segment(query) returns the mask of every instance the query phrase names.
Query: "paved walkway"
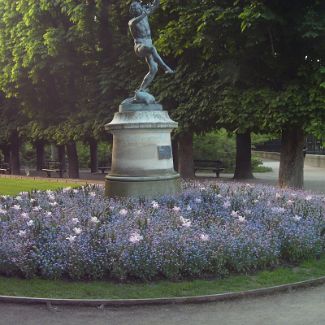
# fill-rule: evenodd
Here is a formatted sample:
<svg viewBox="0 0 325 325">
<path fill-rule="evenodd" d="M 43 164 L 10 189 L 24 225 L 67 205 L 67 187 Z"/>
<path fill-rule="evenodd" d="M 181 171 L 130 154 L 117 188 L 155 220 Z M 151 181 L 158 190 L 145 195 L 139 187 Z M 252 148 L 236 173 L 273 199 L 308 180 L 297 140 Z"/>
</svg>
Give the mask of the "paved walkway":
<svg viewBox="0 0 325 325">
<path fill-rule="evenodd" d="M 315 167 L 305 166 L 304 171 L 304 189 L 309 190 L 314 192 L 325 193 L 325 168 L 319 168 Z M 277 185 L 279 170 L 279 161 L 266 160 L 262 162 L 264 166 L 273 168 L 271 172 L 261 173 L 254 173 L 255 179 L 243 182 L 257 183 L 261 183 L 273 185 Z M 221 179 L 227 181 L 232 180 L 233 174 L 221 174 Z M 196 176 L 203 177 L 209 177 L 214 176 L 210 173 L 206 173 L 198 172 Z"/>
<path fill-rule="evenodd" d="M 15 325 L 19 324 L 30 325 L 121 325 L 217 325 L 325 325 L 325 286 L 315 287 L 285 294 L 234 301 L 193 305 L 177 305 L 116 308 L 108 308 L 101 310 L 94 308 L 85 308 L 59 307 L 55 310 L 49 309 L 45 306 L 32 306 L 0 304 L 0 325 Z"/>
<path fill-rule="evenodd" d="M 320 168 L 308 166 L 304 166 L 304 189 L 318 192 L 325 193 L 325 168 Z M 267 182 L 275 185 L 277 182 L 279 171 L 279 161 L 274 161 L 268 160 L 263 162 L 263 165 L 272 168 L 272 172 L 266 173 L 258 173 L 254 176 L 259 180 Z"/>
</svg>

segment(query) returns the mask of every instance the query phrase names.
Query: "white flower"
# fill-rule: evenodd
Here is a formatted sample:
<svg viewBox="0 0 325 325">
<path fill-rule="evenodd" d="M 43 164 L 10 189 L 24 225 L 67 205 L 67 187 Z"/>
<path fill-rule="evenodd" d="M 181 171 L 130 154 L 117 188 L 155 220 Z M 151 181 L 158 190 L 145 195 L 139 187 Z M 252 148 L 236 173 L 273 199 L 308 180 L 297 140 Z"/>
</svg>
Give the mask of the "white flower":
<svg viewBox="0 0 325 325">
<path fill-rule="evenodd" d="M 251 210 L 247 209 L 245 209 L 244 212 L 245 214 L 249 215 L 253 212 Z"/>
<path fill-rule="evenodd" d="M 91 197 L 96 197 L 96 193 L 94 192 L 90 192 L 89 195 Z"/>
<path fill-rule="evenodd" d="M 50 202 L 49 205 L 53 207 L 57 206 L 59 204 L 56 202 Z"/>
<path fill-rule="evenodd" d="M 297 215 L 296 215 L 293 217 L 295 221 L 300 221 L 301 219 L 301 217 Z"/>
<path fill-rule="evenodd" d="M 121 209 L 119 212 L 120 215 L 122 216 L 126 216 L 128 214 L 128 210 L 126 209 Z"/>
<path fill-rule="evenodd" d="M 76 237 L 77 236 L 74 236 L 71 235 L 65 239 L 67 240 L 71 243 L 75 241 Z"/>
<path fill-rule="evenodd" d="M 47 190 L 46 192 L 48 195 L 52 195 L 54 192 L 51 190 Z"/>
<path fill-rule="evenodd" d="M 20 230 L 18 234 L 20 237 L 25 237 L 26 235 L 26 231 Z"/>
<path fill-rule="evenodd" d="M 41 209 L 41 207 L 37 206 L 32 209 L 32 210 L 37 212 L 38 211 L 42 210 Z"/>
<path fill-rule="evenodd" d="M 195 202 L 199 204 L 203 201 L 199 198 L 196 198 L 195 201 Z"/>
<path fill-rule="evenodd" d="M 222 198 L 223 196 L 220 194 L 217 195 L 218 198 Z"/>
<path fill-rule="evenodd" d="M 313 197 L 309 195 L 309 196 L 306 197 L 306 201 L 309 201 L 313 199 Z"/>
<path fill-rule="evenodd" d="M 236 211 L 232 211 L 231 214 L 232 217 L 238 217 L 238 212 Z"/>
<path fill-rule="evenodd" d="M 95 224 L 99 223 L 100 222 L 97 217 L 92 217 L 90 221 Z"/>
<path fill-rule="evenodd" d="M 137 216 L 143 215 L 141 214 L 143 213 L 142 210 L 137 210 L 133 213 Z"/>
<path fill-rule="evenodd" d="M 10 197 L 7 195 L 3 195 L 2 198 L 4 199 L 8 199 Z"/>
<path fill-rule="evenodd" d="M 275 195 L 277 199 L 281 198 L 283 196 L 279 193 L 275 193 L 277 194 Z"/>
<path fill-rule="evenodd" d="M 74 189 L 73 192 L 74 193 L 76 194 L 80 192 L 79 191 L 78 189 Z"/>
<path fill-rule="evenodd" d="M 224 208 L 228 208 L 232 205 L 231 204 L 229 200 L 227 201 L 225 201 L 223 205 Z"/>
<path fill-rule="evenodd" d="M 19 205 L 15 205 L 11 207 L 13 208 L 11 209 L 18 210 L 16 211 L 21 210 L 21 207 Z"/>
<path fill-rule="evenodd" d="M 30 194 L 27 192 L 20 192 L 19 194 L 23 196 L 26 195 Z"/>
<path fill-rule="evenodd" d="M 29 220 L 27 223 L 28 226 L 30 227 L 34 225 L 34 221 L 33 220 Z"/>
<path fill-rule="evenodd" d="M 188 219 L 187 219 L 182 216 L 180 216 L 180 220 L 182 224 L 182 226 L 187 228 L 191 226 L 191 221 Z"/>
<path fill-rule="evenodd" d="M 71 223 L 75 225 L 79 223 L 79 219 L 77 218 L 72 218 L 71 222 L 73 222 Z"/>
<path fill-rule="evenodd" d="M 245 223 L 246 219 L 245 217 L 239 215 L 238 218 L 239 222 L 243 223 L 244 221 Z"/>
<path fill-rule="evenodd" d="M 287 201 L 287 205 L 290 205 L 288 206 L 293 205 L 294 201 L 290 200 Z"/>
<path fill-rule="evenodd" d="M 259 201 L 260 200 L 257 199 L 253 200 L 253 204 L 254 202 L 255 204 L 259 202 Z"/>
<path fill-rule="evenodd" d="M 46 216 L 48 217 L 52 216 L 52 212 L 46 212 Z"/>
<path fill-rule="evenodd" d="M 176 213 L 180 212 L 181 210 L 181 208 L 176 206 L 174 206 L 172 210 Z"/>
<path fill-rule="evenodd" d="M 192 211 L 192 209 L 190 205 L 188 205 L 186 209 L 188 211 Z"/>
<path fill-rule="evenodd" d="M 142 239 L 143 241 L 143 236 L 141 236 L 138 232 L 135 232 L 131 233 L 131 234 L 129 238 L 129 241 L 132 243 L 137 243 L 141 241 Z"/>
<path fill-rule="evenodd" d="M 200 240 L 205 242 L 209 241 L 209 237 L 210 239 L 209 235 L 205 234 L 200 234 Z"/>
<path fill-rule="evenodd" d="M 30 200 L 31 204 L 32 203 L 36 202 L 36 200 L 32 198 Z"/>
<path fill-rule="evenodd" d="M 64 188 L 63 191 L 62 189 L 63 193 L 67 193 L 67 192 L 71 191 L 72 188 L 70 187 L 66 187 L 68 188 Z"/>
<path fill-rule="evenodd" d="M 1 208 L 0 210 L 0 214 L 6 214 L 7 212 L 7 211 Z"/>
<path fill-rule="evenodd" d="M 48 195 L 48 199 L 54 201 L 55 201 L 55 196 L 53 195 Z"/>
<path fill-rule="evenodd" d="M 159 206 L 158 202 L 154 201 L 152 201 L 151 204 L 154 209 L 158 209 L 159 207 Z"/>
<path fill-rule="evenodd" d="M 74 229 L 73 227 L 73 231 L 74 231 L 76 235 L 78 235 L 82 233 L 82 229 L 80 228 L 75 227 Z"/>
<path fill-rule="evenodd" d="M 21 196 L 17 196 L 15 199 L 18 201 L 22 201 L 22 197 Z"/>
</svg>

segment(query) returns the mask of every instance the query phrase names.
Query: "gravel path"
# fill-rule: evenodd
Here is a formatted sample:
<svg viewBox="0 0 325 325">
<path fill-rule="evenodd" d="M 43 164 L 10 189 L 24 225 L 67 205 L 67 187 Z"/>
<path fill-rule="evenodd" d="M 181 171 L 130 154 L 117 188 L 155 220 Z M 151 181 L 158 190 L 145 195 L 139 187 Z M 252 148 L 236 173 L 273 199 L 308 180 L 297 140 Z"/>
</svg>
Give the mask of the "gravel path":
<svg viewBox="0 0 325 325">
<path fill-rule="evenodd" d="M 35 306 L 4 304 L 0 304 L 0 325 L 15 325 L 19 324 L 30 325 L 105 325 L 152 325 L 171 325 L 175 324 L 180 325 L 253 325 L 325 325 L 325 285 L 319 287 L 300 290 L 278 295 L 234 301 L 193 305 L 143 306 L 145 307 L 111 308 L 99 309 L 82 307 L 78 308 L 66 307 L 60 307 L 53 309 L 43 306 Z"/>
</svg>

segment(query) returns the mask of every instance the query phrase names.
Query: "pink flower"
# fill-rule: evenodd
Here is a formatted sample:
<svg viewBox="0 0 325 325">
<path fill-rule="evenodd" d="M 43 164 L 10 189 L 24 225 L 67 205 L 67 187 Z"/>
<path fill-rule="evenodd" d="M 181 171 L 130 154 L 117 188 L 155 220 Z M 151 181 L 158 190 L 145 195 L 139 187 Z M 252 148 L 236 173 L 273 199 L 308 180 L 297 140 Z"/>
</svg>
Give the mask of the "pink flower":
<svg viewBox="0 0 325 325">
<path fill-rule="evenodd" d="M 182 216 L 180 216 L 180 220 L 182 224 L 183 227 L 189 228 L 191 226 L 191 222 L 190 220 L 185 218 Z"/>
<path fill-rule="evenodd" d="M 290 200 L 288 200 L 287 202 L 287 206 L 288 204 L 289 206 L 293 205 L 294 201 Z"/>
<path fill-rule="evenodd" d="M 158 209 L 159 207 L 159 206 L 158 202 L 154 201 L 152 201 L 151 204 L 154 209 Z"/>
<path fill-rule="evenodd" d="M 75 241 L 76 237 L 77 236 L 74 236 L 71 235 L 65 239 L 67 240 L 71 243 Z"/>
<path fill-rule="evenodd" d="M 239 215 L 238 218 L 239 222 L 242 223 L 246 221 L 246 218 L 242 216 Z"/>
<path fill-rule="evenodd" d="M 200 236 L 199 236 L 201 241 L 205 242 L 209 241 L 209 237 L 210 239 L 209 235 L 205 234 L 200 234 Z"/>
<path fill-rule="evenodd" d="M 176 206 L 174 206 L 172 210 L 176 213 L 180 212 L 181 210 L 181 208 Z"/>
<path fill-rule="evenodd" d="M 20 230 L 18 234 L 20 237 L 25 237 L 26 235 L 26 231 Z"/>
<path fill-rule="evenodd" d="M 124 209 L 121 209 L 119 212 L 120 215 L 122 216 L 126 216 L 128 214 L 128 210 Z"/>
<path fill-rule="evenodd" d="M 134 232 L 130 234 L 129 240 L 130 242 L 135 244 L 136 243 L 141 242 L 139 241 L 143 240 L 143 236 L 141 236 L 138 232 Z"/>
<path fill-rule="evenodd" d="M 300 221 L 301 219 L 301 217 L 297 215 L 296 215 L 293 217 L 295 221 Z"/>
<path fill-rule="evenodd" d="M 232 217 L 238 217 L 238 212 L 236 211 L 232 211 L 231 214 Z"/>
<path fill-rule="evenodd" d="M 92 217 L 90 221 L 95 224 L 99 223 L 100 222 L 97 217 Z"/>
<path fill-rule="evenodd" d="M 28 226 L 30 227 L 34 225 L 34 221 L 33 220 L 29 220 L 27 223 Z"/>
<path fill-rule="evenodd" d="M 77 227 L 76 227 L 72 229 L 74 230 L 72 231 L 74 231 L 76 235 L 80 235 L 82 233 L 82 229 Z"/>
<path fill-rule="evenodd" d="M 224 208 L 228 208 L 232 205 L 231 204 L 229 200 L 227 201 L 225 201 L 223 205 Z"/>
</svg>

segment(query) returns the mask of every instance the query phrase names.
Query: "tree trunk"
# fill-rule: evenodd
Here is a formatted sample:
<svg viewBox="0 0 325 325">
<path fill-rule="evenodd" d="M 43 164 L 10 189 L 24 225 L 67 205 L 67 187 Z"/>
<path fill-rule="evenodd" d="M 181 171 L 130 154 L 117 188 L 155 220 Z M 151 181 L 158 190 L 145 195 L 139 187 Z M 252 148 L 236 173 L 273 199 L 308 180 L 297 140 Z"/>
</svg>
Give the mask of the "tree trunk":
<svg viewBox="0 0 325 325">
<path fill-rule="evenodd" d="M 2 147 L 2 151 L 4 158 L 4 162 L 10 164 L 10 145 L 6 145 Z"/>
<path fill-rule="evenodd" d="M 66 146 L 67 149 L 68 163 L 69 166 L 68 171 L 69 178 L 79 178 L 79 164 L 77 151 L 76 144 L 74 141 L 70 141 Z"/>
<path fill-rule="evenodd" d="M 302 128 L 288 127 L 282 130 L 281 152 L 280 159 L 279 182 L 279 187 L 290 187 L 299 189 L 303 188 L 303 179 L 304 157 L 303 153 L 304 145 L 304 132 Z"/>
<path fill-rule="evenodd" d="M 20 156 L 19 152 L 20 146 L 19 135 L 17 130 L 16 130 L 12 132 L 10 138 L 10 162 L 11 174 L 16 175 L 20 175 Z"/>
<path fill-rule="evenodd" d="M 172 139 L 172 145 L 173 161 L 175 171 L 178 171 L 178 137 L 176 136 L 175 135 Z"/>
<path fill-rule="evenodd" d="M 43 168 L 44 168 L 45 153 L 44 148 L 44 142 L 42 141 L 37 141 L 35 142 L 36 156 L 36 170 L 39 171 Z"/>
<path fill-rule="evenodd" d="M 89 139 L 90 158 L 90 165 L 91 173 L 96 173 L 98 170 L 98 145 L 96 140 L 94 139 Z"/>
<path fill-rule="evenodd" d="M 63 145 L 58 145 L 57 148 L 58 157 L 57 158 L 60 163 L 63 170 L 64 172 L 66 169 L 66 163 L 65 150 L 65 146 Z"/>
<path fill-rule="evenodd" d="M 193 178 L 194 176 L 194 171 L 193 148 L 193 133 L 191 132 L 185 132 L 178 135 L 178 173 L 179 171 L 181 177 L 186 179 L 187 178 Z"/>
<path fill-rule="evenodd" d="M 247 133 L 241 134 L 237 134 L 236 137 L 236 166 L 235 170 L 234 179 L 250 179 L 254 178 L 252 171 L 251 154 L 251 135 L 250 131 L 245 132 Z"/>
</svg>

